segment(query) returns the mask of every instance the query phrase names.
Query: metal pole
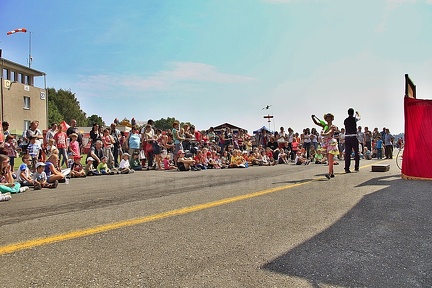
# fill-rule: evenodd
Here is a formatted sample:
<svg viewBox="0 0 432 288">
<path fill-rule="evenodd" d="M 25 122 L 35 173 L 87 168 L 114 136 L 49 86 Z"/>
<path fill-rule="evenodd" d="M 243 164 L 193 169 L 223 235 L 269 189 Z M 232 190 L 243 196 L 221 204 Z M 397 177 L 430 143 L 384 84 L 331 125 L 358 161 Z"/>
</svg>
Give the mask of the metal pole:
<svg viewBox="0 0 432 288">
<path fill-rule="evenodd" d="M 28 64 L 29 66 L 27 67 L 31 68 L 32 57 L 31 54 L 31 36 L 32 32 L 29 31 L 29 55 Z"/>
</svg>

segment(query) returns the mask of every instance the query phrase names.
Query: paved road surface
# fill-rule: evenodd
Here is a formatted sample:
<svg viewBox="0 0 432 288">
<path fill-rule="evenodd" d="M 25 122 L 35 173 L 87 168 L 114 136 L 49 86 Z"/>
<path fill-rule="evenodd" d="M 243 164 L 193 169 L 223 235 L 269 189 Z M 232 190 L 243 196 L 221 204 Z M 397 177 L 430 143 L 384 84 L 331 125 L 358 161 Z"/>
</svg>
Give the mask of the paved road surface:
<svg viewBox="0 0 432 288">
<path fill-rule="evenodd" d="M 62 184 L 55 190 L 30 191 L 14 196 L 10 202 L 0 203 L 1 218 L 0 259 L 3 268 L 0 280 L 0 287 L 432 287 L 432 217 L 430 212 L 432 193 L 430 181 L 409 181 L 401 179 L 393 159 L 380 162 L 392 164 L 390 172 L 371 172 L 370 165 L 378 161 L 362 161 L 359 173 L 344 174 L 342 165 L 336 166 L 336 177 L 328 181 L 324 176 L 327 167 L 313 164 L 306 166 L 285 165 L 239 169 L 184 172 L 143 171 L 130 175 L 116 175 L 72 180 L 69 185 Z"/>
</svg>

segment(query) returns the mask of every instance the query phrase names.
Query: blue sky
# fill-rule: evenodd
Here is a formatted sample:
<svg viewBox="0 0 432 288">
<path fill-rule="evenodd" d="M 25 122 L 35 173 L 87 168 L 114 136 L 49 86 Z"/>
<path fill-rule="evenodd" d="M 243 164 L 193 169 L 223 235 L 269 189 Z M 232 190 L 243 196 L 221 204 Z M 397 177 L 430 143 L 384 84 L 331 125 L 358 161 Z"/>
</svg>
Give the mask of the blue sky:
<svg viewBox="0 0 432 288">
<path fill-rule="evenodd" d="M 335 115 L 335 124 L 341 127 L 349 106 L 361 112 L 362 119 L 359 125 L 380 128 L 388 126 L 393 133 L 404 132 L 403 98 L 404 90 L 404 74 L 408 73 L 416 85 L 418 98 L 432 99 L 432 0 L 369 0 L 361 1 L 339 0 L 328 1 L 300 0 L 201 0 L 95 1 L 1 0 L 0 5 L 0 46 L 6 59 L 26 65 L 29 52 L 29 33 L 17 33 L 6 37 L 6 32 L 18 28 L 25 28 L 31 32 L 32 68 L 47 73 L 47 87 L 71 90 L 76 96 L 87 116 L 98 114 L 108 125 L 115 118 L 134 118 L 141 121 L 171 117 L 195 124 L 198 129 L 205 129 L 227 122 L 251 131 L 269 123 L 262 116 L 269 114 L 275 116 L 269 128 L 290 127 L 299 132 L 305 127 L 314 127 L 309 115 L 315 114 L 320 117 L 329 111 Z M 267 105 L 272 105 L 268 110 L 261 110 Z"/>
</svg>

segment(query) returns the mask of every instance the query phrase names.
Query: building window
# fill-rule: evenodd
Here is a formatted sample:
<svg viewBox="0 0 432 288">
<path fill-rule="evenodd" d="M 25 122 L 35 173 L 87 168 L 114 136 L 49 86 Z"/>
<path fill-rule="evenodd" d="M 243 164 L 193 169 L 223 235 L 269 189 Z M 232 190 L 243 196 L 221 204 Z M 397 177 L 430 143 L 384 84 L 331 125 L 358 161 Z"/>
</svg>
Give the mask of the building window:
<svg viewBox="0 0 432 288">
<path fill-rule="evenodd" d="M 31 121 L 29 120 L 24 120 L 24 131 L 27 131 L 30 127 L 30 125 Z"/>
<path fill-rule="evenodd" d="M 17 75 L 16 71 L 11 71 L 10 76 L 11 74 L 11 76 L 10 80 L 13 81 L 17 81 Z"/>
<path fill-rule="evenodd" d="M 9 70 L 5 68 L 4 67 L 2 72 L 3 74 L 3 79 L 11 80 L 9 78 Z"/>
<path fill-rule="evenodd" d="M 30 97 L 26 96 L 24 96 L 24 107 L 22 108 L 26 109 L 30 109 Z"/>
</svg>

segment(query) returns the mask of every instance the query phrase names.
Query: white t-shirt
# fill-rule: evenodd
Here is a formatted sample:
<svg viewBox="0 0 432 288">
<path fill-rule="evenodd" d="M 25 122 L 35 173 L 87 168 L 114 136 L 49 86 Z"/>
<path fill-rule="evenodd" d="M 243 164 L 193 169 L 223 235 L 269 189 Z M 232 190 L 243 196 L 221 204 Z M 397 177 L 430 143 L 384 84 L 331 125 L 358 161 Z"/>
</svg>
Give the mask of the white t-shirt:
<svg viewBox="0 0 432 288">
<path fill-rule="evenodd" d="M 130 168 L 130 164 L 129 160 L 122 159 L 119 164 L 119 168 L 122 169 L 126 168 Z"/>
</svg>

